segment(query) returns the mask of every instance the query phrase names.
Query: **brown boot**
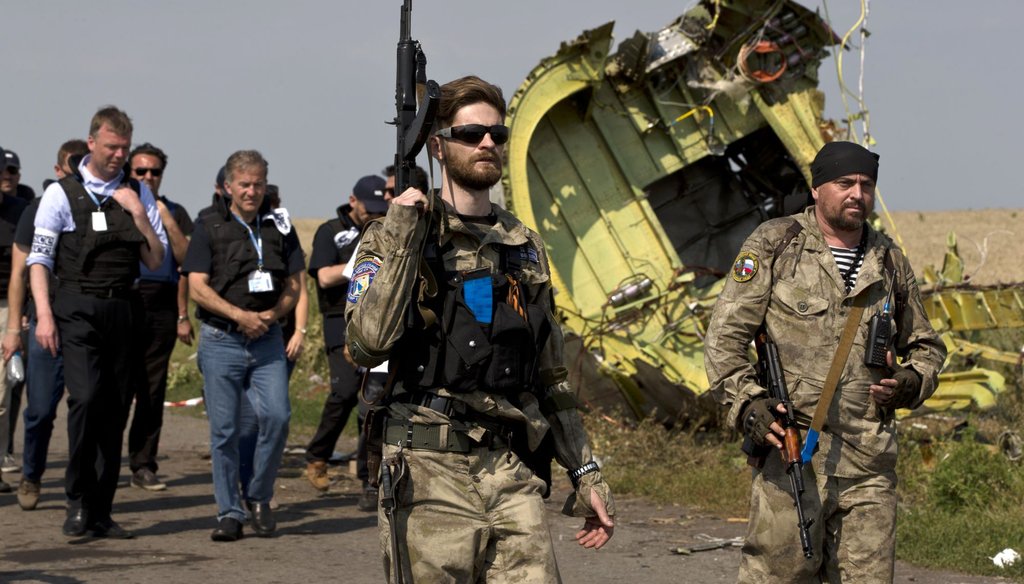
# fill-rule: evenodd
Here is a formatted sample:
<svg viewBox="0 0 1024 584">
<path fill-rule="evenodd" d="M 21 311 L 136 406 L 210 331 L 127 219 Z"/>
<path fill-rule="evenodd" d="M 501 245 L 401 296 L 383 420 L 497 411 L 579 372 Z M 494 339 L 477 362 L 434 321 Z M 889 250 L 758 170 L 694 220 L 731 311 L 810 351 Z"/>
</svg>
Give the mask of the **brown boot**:
<svg viewBox="0 0 1024 584">
<path fill-rule="evenodd" d="M 313 487 L 319 491 L 326 492 L 330 485 L 330 480 L 327 474 L 327 465 L 326 461 L 316 461 L 307 463 L 306 475 Z"/>
</svg>

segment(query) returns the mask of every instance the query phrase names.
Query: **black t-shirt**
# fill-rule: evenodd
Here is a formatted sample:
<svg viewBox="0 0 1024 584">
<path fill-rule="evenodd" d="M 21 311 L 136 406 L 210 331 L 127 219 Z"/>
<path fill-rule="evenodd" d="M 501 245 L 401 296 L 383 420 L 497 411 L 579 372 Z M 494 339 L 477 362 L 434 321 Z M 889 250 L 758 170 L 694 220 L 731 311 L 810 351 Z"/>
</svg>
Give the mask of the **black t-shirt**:
<svg viewBox="0 0 1024 584">
<path fill-rule="evenodd" d="M 160 198 L 168 208 L 173 218 L 184 235 L 191 236 L 194 230 L 194 224 L 186 209 L 180 204 L 172 201 L 161 195 Z"/>
<path fill-rule="evenodd" d="M 204 226 L 204 222 L 214 220 L 214 217 L 202 216 L 197 220 L 182 267 L 182 273 L 187 274 L 193 272 L 211 274 L 213 263 L 213 252 L 207 229 Z M 286 267 L 286 273 L 290 276 L 303 271 L 305 267 L 304 253 L 294 227 L 284 236 L 283 255 L 283 261 Z M 255 220 L 249 227 L 257 227 Z"/>
<path fill-rule="evenodd" d="M 8 196 L 2 196 L 0 203 L 0 294 L 6 300 L 12 269 L 11 250 L 15 240 L 17 226 L 28 204 L 24 199 Z"/>
<path fill-rule="evenodd" d="M 338 218 L 326 222 L 319 227 L 314 237 L 308 272 L 317 284 L 318 298 L 324 318 L 323 323 L 325 345 L 328 350 L 345 344 L 345 322 L 343 312 L 329 314 L 325 313 L 325 306 L 344 306 L 348 288 L 347 281 L 326 289 L 321 287 L 317 278 L 319 269 L 349 262 L 358 244 L 362 230 L 349 218 L 350 206 L 345 205 L 337 209 Z"/>
<path fill-rule="evenodd" d="M 19 245 L 31 250 L 35 230 L 34 222 L 41 198 L 35 198 L 28 203 L 18 222 L 14 236 L 14 244 Z M 27 285 L 29 278 L 29 271 L 27 268 L 24 273 L 26 284 L 26 297 L 24 312 L 31 320 L 35 320 L 35 313 L 34 300 L 30 290 Z M 52 304 L 57 286 L 57 279 L 51 270 L 47 270 L 50 279 L 49 292 L 50 299 Z"/>
</svg>

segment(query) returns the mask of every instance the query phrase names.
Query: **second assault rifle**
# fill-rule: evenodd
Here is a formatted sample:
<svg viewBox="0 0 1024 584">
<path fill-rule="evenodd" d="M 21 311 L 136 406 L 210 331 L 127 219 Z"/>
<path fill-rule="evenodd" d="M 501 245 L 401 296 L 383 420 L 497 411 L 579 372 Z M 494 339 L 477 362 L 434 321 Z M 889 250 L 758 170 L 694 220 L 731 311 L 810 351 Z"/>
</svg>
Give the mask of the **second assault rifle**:
<svg viewBox="0 0 1024 584">
<path fill-rule="evenodd" d="M 440 88 L 435 81 L 426 79 L 426 58 L 419 43 L 411 38 L 411 25 L 412 7 L 411 0 L 404 0 L 401 12 L 400 37 L 397 49 L 396 116 L 394 122 L 397 132 L 397 145 L 395 157 L 395 194 L 400 195 L 411 183 L 411 177 L 416 157 L 428 139 L 440 101 Z"/>
<path fill-rule="evenodd" d="M 768 390 L 769 397 L 777 400 L 784 405 L 786 412 L 778 421 L 784 430 L 783 448 L 780 453 L 790 480 L 790 488 L 797 513 L 799 536 L 803 553 L 806 558 L 811 558 L 813 554 L 810 538 L 809 529 L 813 521 L 805 518 L 801 498 L 805 489 L 802 473 L 803 464 L 801 456 L 800 435 L 785 379 L 777 347 L 763 328 L 755 335 L 755 346 L 758 359 L 756 367 L 760 384 Z M 747 436 L 741 449 L 748 455 L 748 463 L 754 466 L 761 467 L 764 463 L 765 458 L 774 448 L 767 446 L 757 447 Z"/>
</svg>

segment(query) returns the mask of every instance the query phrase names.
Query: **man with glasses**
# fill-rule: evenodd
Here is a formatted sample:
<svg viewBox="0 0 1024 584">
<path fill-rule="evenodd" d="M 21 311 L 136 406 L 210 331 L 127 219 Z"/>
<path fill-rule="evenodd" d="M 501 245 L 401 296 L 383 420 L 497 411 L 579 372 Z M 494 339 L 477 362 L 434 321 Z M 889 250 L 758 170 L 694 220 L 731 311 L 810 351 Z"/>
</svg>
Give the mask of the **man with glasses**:
<svg viewBox="0 0 1024 584">
<path fill-rule="evenodd" d="M 63 533 L 74 538 L 91 531 L 98 537 L 129 538 L 133 535 L 111 519 L 111 506 L 118 482 L 123 432 L 134 387 L 140 373 L 141 354 L 135 341 L 141 321 L 141 306 L 135 286 L 140 261 L 155 271 L 162 263 L 167 240 L 150 187 L 125 175 L 123 168 L 129 153 L 133 125 L 127 114 L 113 106 L 103 107 L 93 117 L 87 142 L 90 152 L 78 166 L 78 174 L 51 185 L 45 190 L 36 216 L 32 248 L 27 261 L 37 316 L 36 337 L 43 349 L 55 356 L 59 350 L 63 352 L 68 398 L 69 461 L 64 482 L 68 502 Z M 60 281 L 52 304 L 49 293 L 51 271 Z"/>
<path fill-rule="evenodd" d="M 144 308 L 144 317 L 138 341 L 144 353 L 145 379 L 134 389 L 135 408 L 128 436 L 129 465 L 132 473 L 130 483 L 134 487 L 150 491 L 164 490 L 167 486 L 155 476 L 158 469 L 156 460 L 162 426 L 163 406 L 166 393 L 169 361 L 176 339 L 191 346 L 193 333 L 188 314 L 188 280 L 179 277 L 179 265 L 184 259 L 193 225 L 188 213 L 183 206 L 171 201 L 159 192 L 167 165 L 167 156 L 163 150 L 147 142 L 135 148 L 129 158 L 132 176 L 148 186 L 156 199 L 159 211 L 169 242 L 169 249 L 158 269 L 150 270 L 144 265 L 140 266 L 139 292 Z"/>
<path fill-rule="evenodd" d="M 509 135 L 503 123 L 506 105 L 500 89 L 476 77 L 464 77 L 442 86 L 435 133 L 427 145 L 442 169 L 440 197 L 410 187 L 394 199 L 385 220 L 370 223 L 363 236 L 347 295 L 348 347 L 355 362 L 370 368 L 388 358 L 391 386 L 378 436 L 383 436 L 379 522 L 387 576 L 411 582 L 505 580 L 536 582 L 560 581 L 541 500 L 548 490 L 551 455 L 567 468 L 575 489 L 562 511 L 586 520 L 575 539 L 586 548 L 599 548 L 612 536 L 614 509 L 611 494 L 592 455 L 562 359 L 562 335 L 553 313 L 551 281 L 543 241 L 512 215 L 489 201 L 489 190 L 501 177 L 503 147 Z"/>
</svg>

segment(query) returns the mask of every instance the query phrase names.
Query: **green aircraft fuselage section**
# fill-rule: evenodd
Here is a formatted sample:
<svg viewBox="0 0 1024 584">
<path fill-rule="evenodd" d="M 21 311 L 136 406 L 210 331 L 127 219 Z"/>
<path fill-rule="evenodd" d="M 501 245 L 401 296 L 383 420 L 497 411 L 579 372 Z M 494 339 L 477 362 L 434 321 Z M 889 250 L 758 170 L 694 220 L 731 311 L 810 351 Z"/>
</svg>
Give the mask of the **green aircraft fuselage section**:
<svg viewBox="0 0 1024 584">
<path fill-rule="evenodd" d="M 508 122 L 511 131 L 504 182 L 506 205 L 543 238 L 549 253 L 557 302 L 570 329 L 579 333 L 587 347 L 603 355 L 602 365 L 616 378 L 635 374 L 638 360 L 658 366 L 669 380 L 699 393 L 706 390 L 707 382 L 703 366 L 703 327 L 720 285 L 697 287 L 669 234 L 648 197 L 652 186 L 766 127 L 777 136 L 801 174 L 809 176 L 807 165 L 824 142 L 821 119 L 823 99 L 816 88 L 817 59 L 806 58 L 786 81 L 785 93 L 762 96 L 763 86 L 746 81 L 729 85 L 727 59 L 709 60 L 709 49 L 696 42 L 682 56 L 627 80 L 616 69 L 623 61 L 610 53 L 613 24 L 608 24 L 584 33 L 537 66 L 510 101 Z M 816 32 L 806 35 L 801 50 L 816 56 L 833 37 L 816 16 L 794 3 L 747 2 L 737 10 L 732 2 L 722 2 L 716 30 L 704 40 L 709 47 L 720 37 L 730 39 L 751 27 L 750 14 L 761 14 L 773 5 L 795 14 Z M 701 5 L 674 23 L 681 30 L 695 18 L 702 23 L 710 20 L 710 8 Z M 651 410 L 642 392 L 621 388 L 637 415 Z M 612 302 L 613 295 L 649 280 L 646 292 Z M 721 92 L 687 83 L 697 68 L 705 85 L 722 84 Z"/>
</svg>

